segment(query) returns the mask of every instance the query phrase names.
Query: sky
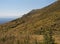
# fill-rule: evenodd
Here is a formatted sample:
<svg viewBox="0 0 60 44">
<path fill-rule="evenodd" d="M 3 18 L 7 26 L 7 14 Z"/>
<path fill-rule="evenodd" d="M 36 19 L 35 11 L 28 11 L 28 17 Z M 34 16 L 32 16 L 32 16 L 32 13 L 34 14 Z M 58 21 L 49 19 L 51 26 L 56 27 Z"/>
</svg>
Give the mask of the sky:
<svg viewBox="0 0 60 44">
<path fill-rule="evenodd" d="M 15 17 L 20 17 L 25 14 L 34 9 L 40 9 L 51 4 L 52 3 L 56 1 L 57 0 L 0 0 L 0 18 L 4 18 Z"/>
</svg>

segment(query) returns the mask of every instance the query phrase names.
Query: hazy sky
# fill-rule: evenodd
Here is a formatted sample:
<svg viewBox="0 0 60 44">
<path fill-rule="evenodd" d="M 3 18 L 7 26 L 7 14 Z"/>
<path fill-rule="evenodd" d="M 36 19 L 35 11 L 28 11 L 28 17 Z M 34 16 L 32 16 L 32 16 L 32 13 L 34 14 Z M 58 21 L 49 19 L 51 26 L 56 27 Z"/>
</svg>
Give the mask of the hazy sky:
<svg viewBox="0 0 60 44">
<path fill-rule="evenodd" d="M 7 18 L 10 17 L 19 17 L 28 12 L 32 10 L 32 9 L 36 9 L 44 7 L 56 1 L 54 0 L 0 0 L 0 18 L 7 17 Z"/>
</svg>

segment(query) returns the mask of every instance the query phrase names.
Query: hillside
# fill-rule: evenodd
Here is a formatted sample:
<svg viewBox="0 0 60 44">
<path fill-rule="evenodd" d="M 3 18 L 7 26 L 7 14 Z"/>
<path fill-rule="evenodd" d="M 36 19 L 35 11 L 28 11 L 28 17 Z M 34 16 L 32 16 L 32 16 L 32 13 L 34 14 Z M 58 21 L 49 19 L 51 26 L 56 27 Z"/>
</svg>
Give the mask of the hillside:
<svg viewBox="0 0 60 44">
<path fill-rule="evenodd" d="M 47 39 L 49 39 L 49 40 L 46 40 L 49 41 L 51 39 L 51 37 L 50 37 L 52 35 L 52 38 L 54 38 L 54 43 L 60 44 L 59 40 L 60 41 L 60 38 L 59 38 L 60 37 L 60 1 L 56 1 L 56 2 L 54 2 L 54 3 L 46 7 L 41 9 L 35 9 L 35 10 L 33 10 L 32 11 L 24 15 L 23 17 L 14 20 L 12 21 L 2 25 L 0 25 L 0 44 L 45 44 L 44 42 L 44 36 L 46 38 L 45 36 L 49 37 Z M 46 43 L 46 44 L 49 44 L 49 43 Z M 52 34 L 50 35 L 50 34 Z M 49 38 L 50 37 L 50 39 Z M 50 44 L 51 44 L 51 43 Z"/>
</svg>

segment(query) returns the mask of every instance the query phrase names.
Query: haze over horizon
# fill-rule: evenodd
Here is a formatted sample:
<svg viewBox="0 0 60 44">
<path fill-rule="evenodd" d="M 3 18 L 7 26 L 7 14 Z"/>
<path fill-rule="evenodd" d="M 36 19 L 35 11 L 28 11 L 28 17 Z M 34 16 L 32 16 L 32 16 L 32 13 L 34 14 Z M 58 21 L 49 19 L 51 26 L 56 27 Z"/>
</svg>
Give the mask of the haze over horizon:
<svg viewBox="0 0 60 44">
<path fill-rule="evenodd" d="M 0 0 L 0 18 L 11 18 L 12 16 L 12 18 L 16 17 L 20 17 L 25 14 L 34 9 L 37 9 L 42 8 L 51 4 L 52 3 L 56 1 L 57 0 Z"/>
</svg>

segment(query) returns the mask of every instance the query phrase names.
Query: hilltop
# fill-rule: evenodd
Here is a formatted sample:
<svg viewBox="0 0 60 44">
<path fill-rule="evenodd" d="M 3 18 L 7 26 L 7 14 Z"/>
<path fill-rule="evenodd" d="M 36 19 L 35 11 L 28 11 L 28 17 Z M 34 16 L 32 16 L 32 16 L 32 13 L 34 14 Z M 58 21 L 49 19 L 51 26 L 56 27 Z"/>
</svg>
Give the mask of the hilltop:
<svg viewBox="0 0 60 44">
<path fill-rule="evenodd" d="M 49 31 L 49 30 L 52 31 L 52 36 L 53 36 L 53 38 L 55 38 L 55 43 L 60 44 L 59 42 L 60 40 L 59 37 L 60 37 L 60 1 L 56 1 L 56 2 L 54 2 L 54 3 L 46 7 L 42 8 L 42 9 L 35 9 L 35 10 L 33 10 L 23 16 L 23 17 L 16 19 L 12 21 L 2 25 L 0 25 L 0 42 L 1 44 L 24 44 L 25 41 L 25 44 L 35 44 L 36 41 L 37 41 L 37 43 L 40 43 L 40 38 L 42 42 L 43 42 L 43 35 L 44 35 L 44 32 L 46 34 L 48 33 L 49 34 L 49 32 L 46 32 L 46 31 Z M 43 44 L 43 43 L 41 43 L 41 44 Z M 33 38 L 31 39 L 31 38 Z M 28 42 L 30 42 L 28 43 Z M 45 32 L 46 32 L 46 33 Z"/>
</svg>

